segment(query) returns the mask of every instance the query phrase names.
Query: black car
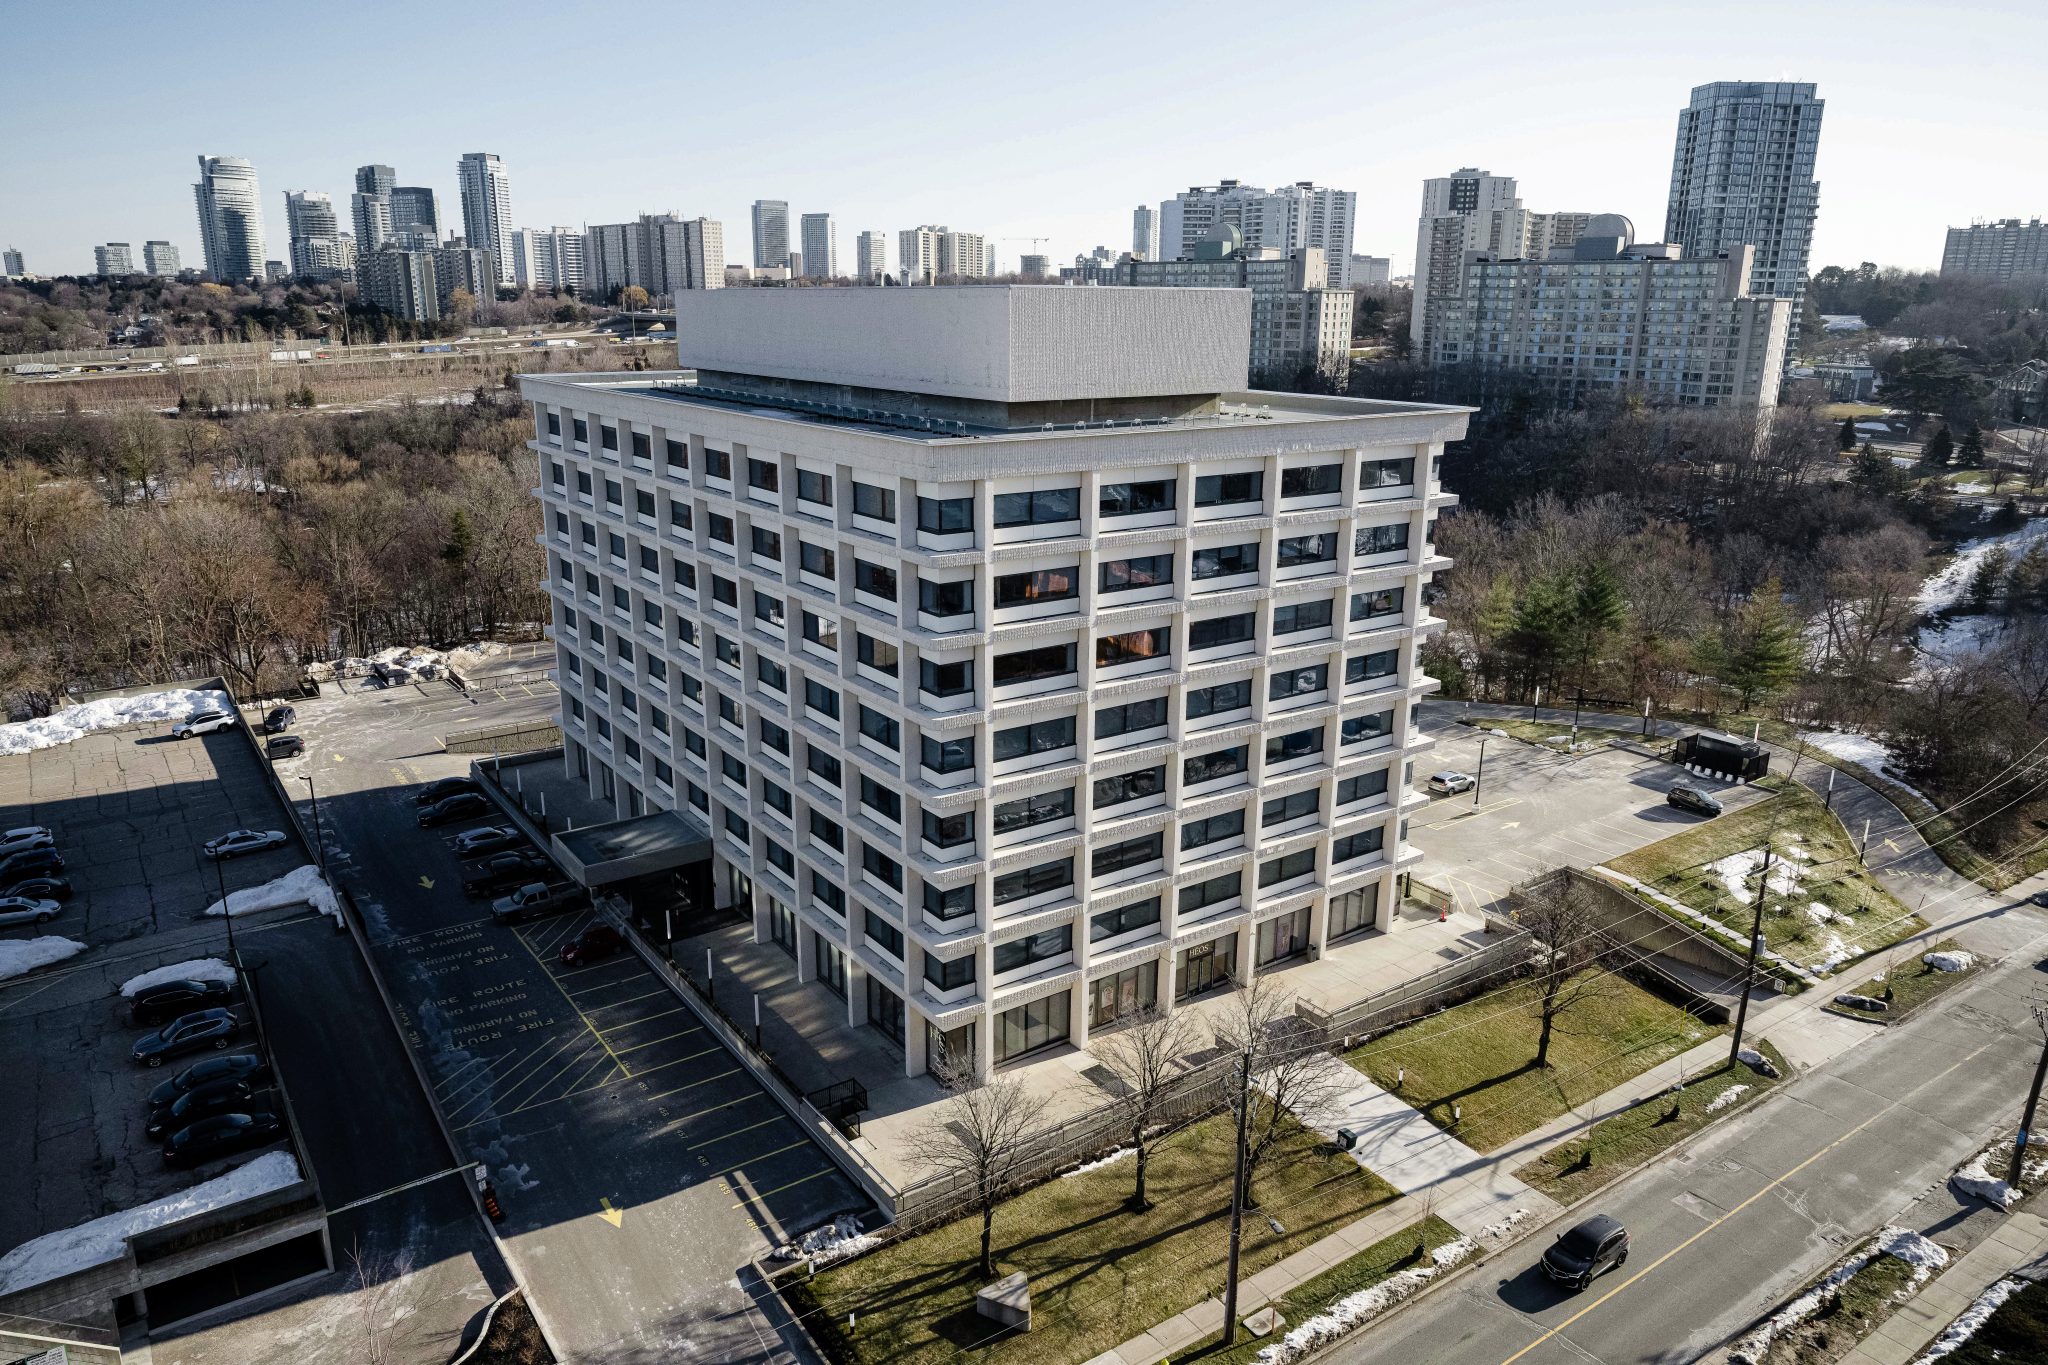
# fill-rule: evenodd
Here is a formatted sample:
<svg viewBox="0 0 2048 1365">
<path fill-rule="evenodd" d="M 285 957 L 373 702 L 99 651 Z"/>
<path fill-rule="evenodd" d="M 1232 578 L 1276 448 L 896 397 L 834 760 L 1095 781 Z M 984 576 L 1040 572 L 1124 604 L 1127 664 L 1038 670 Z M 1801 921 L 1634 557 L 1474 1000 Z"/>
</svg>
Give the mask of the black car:
<svg viewBox="0 0 2048 1365">
<path fill-rule="evenodd" d="M 198 1011 L 175 1018 L 161 1028 L 138 1039 L 131 1052 L 134 1062 L 156 1068 L 171 1058 L 210 1048 L 225 1050 L 240 1028 L 240 1020 L 229 1009 L 215 1008 Z"/>
<path fill-rule="evenodd" d="M 481 786 L 477 779 L 470 777 L 453 777 L 438 780 L 423 787 L 414 795 L 415 805 L 428 806 L 460 793 L 481 791 Z"/>
<path fill-rule="evenodd" d="M 1691 811 L 1711 817 L 1720 815 L 1723 811 L 1722 804 L 1710 794 L 1698 788 L 1685 785 L 1677 785 L 1670 789 L 1667 795 L 1667 803 L 1674 807 Z"/>
<path fill-rule="evenodd" d="M 1595 1215 L 1560 1235 L 1542 1257 L 1543 1270 L 1553 1279 L 1576 1290 L 1584 1290 L 1600 1273 L 1625 1264 L 1629 1249 L 1629 1235 L 1621 1223 L 1606 1215 Z"/>
<path fill-rule="evenodd" d="M 422 827 L 431 827 L 486 813 L 493 809 L 490 799 L 478 791 L 457 792 L 439 801 L 421 808 L 418 815 L 418 824 Z"/>
<path fill-rule="evenodd" d="M 223 982 L 194 979 L 178 979 L 143 988 L 131 1000 L 131 1021 L 137 1027 L 152 1027 L 185 1014 L 226 1004 L 233 993 L 231 985 Z"/>
<path fill-rule="evenodd" d="M 202 1119 L 225 1113 L 246 1112 L 252 1108 L 258 1090 L 245 1081 L 233 1078 L 225 1078 L 195 1087 L 175 1097 L 170 1104 L 153 1108 L 146 1122 L 146 1136 L 152 1140 L 160 1140 Z"/>
<path fill-rule="evenodd" d="M 190 1089 L 225 1079 L 241 1080 L 253 1087 L 270 1083 L 271 1073 L 268 1064 L 257 1054 L 233 1054 L 206 1058 L 195 1063 L 153 1088 L 146 1099 L 152 1108 L 162 1108 Z"/>
<path fill-rule="evenodd" d="M 262 723 L 262 730 L 267 734 L 277 734 L 289 728 L 297 720 L 295 708 L 287 705 L 276 707 L 266 714 Z"/>
<path fill-rule="evenodd" d="M 51 875 L 63 872 L 65 865 L 64 858 L 53 848 L 46 847 L 23 850 L 0 859 L 0 880 L 13 881 L 32 876 Z"/>
<path fill-rule="evenodd" d="M 467 860 L 518 847 L 528 842 L 523 832 L 512 825 L 484 826 L 465 831 L 454 839 L 451 846 L 457 857 Z"/>
<path fill-rule="evenodd" d="M 279 1116 L 272 1112 L 248 1113 L 237 1112 L 217 1115 L 202 1119 L 173 1133 L 164 1143 L 163 1154 L 167 1164 L 175 1167 L 190 1166 L 276 1141 L 284 1135 L 284 1125 Z"/>
<path fill-rule="evenodd" d="M 532 847 L 497 854 L 479 863 L 472 874 L 464 878 L 463 887 L 465 895 L 474 898 L 490 895 L 540 879 L 545 880 L 553 870 L 552 862 L 545 853 Z"/>
<path fill-rule="evenodd" d="M 266 757 L 274 761 L 279 759 L 299 756 L 305 752 L 304 740 L 298 735 L 274 735 L 267 739 L 265 745 Z"/>
<path fill-rule="evenodd" d="M 72 892 L 72 886 L 66 877 L 55 875 L 41 875 L 23 878 L 12 882 L 0 888 L 0 899 L 19 897 L 48 900 L 68 900 Z"/>
</svg>

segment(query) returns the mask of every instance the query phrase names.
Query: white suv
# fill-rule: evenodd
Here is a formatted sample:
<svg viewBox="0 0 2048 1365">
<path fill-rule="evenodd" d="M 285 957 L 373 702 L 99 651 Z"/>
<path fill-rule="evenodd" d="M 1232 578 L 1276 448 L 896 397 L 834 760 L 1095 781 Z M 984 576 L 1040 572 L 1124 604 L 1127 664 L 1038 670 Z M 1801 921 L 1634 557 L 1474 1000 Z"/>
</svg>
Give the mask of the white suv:
<svg viewBox="0 0 2048 1365">
<path fill-rule="evenodd" d="M 172 728 L 172 737 L 182 739 L 231 728 L 235 723 L 234 714 L 218 711 L 208 711 L 199 713 L 185 720 L 176 723 Z"/>
</svg>

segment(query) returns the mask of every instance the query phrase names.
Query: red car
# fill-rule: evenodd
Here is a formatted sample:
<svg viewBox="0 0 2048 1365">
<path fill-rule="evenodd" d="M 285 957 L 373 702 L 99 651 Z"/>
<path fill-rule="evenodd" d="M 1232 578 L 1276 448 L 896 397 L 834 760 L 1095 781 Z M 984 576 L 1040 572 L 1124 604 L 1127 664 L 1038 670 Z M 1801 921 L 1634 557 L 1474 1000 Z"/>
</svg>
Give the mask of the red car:
<svg viewBox="0 0 2048 1365">
<path fill-rule="evenodd" d="M 616 954 L 624 948 L 624 940 L 619 931 L 607 925 L 597 924 L 587 928 L 569 942 L 562 945 L 559 954 L 560 963 L 565 966 L 577 966 Z"/>
</svg>

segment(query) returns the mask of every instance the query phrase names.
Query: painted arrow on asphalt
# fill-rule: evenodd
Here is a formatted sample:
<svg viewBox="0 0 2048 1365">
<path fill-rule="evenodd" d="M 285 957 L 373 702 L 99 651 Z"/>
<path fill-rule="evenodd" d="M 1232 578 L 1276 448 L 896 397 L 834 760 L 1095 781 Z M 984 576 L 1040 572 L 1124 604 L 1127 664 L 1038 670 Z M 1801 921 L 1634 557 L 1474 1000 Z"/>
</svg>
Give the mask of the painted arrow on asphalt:
<svg viewBox="0 0 2048 1365">
<path fill-rule="evenodd" d="M 435 883 L 430 877 L 423 875 L 419 878 L 419 885 L 425 889 L 433 889 Z"/>
<path fill-rule="evenodd" d="M 1517 821 L 1504 822 L 1500 828 L 1507 829 L 1519 828 L 1520 822 Z"/>
<path fill-rule="evenodd" d="M 614 1208 L 609 1198 L 601 1198 L 601 1211 L 599 1216 L 616 1228 L 622 1227 L 623 1217 L 623 1211 Z"/>
</svg>

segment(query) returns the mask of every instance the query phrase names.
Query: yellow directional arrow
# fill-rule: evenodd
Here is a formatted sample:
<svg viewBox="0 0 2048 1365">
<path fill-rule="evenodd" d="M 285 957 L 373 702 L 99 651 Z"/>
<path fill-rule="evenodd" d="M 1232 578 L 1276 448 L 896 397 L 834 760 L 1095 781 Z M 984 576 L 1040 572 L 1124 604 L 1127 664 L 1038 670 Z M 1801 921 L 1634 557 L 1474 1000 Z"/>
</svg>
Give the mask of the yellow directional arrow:
<svg viewBox="0 0 2048 1365">
<path fill-rule="evenodd" d="M 602 1211 L 599 1216 L 616 1228 L 622 1227 L 623 1211 L 614 1208 L 609 1198 L 601 1198 Z"/>
<path fill-rule="evenodd" d="M 433 879 L 423 874 L 419 879 L 420 886 L 425 889 L 432 889 L 435 884 Z"/>
<path fill-rule="evenodd" d="M 333 760 L 338 763 L 345 762 L 344 755 L 335 752 L 332 756 Z"/>
<path fill-rule="evenodd" d="M 1518 821 L 1503 822 L 1502 829 L 1508 829 L 1519 828 L 1520 822 Z"/>
</svg>

